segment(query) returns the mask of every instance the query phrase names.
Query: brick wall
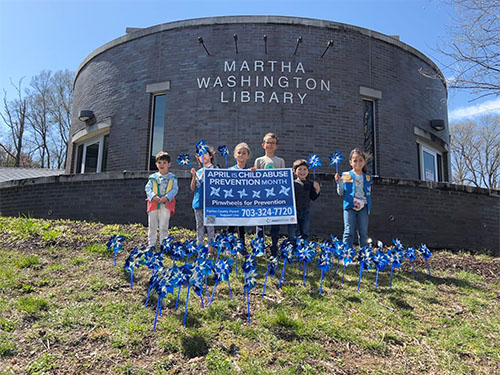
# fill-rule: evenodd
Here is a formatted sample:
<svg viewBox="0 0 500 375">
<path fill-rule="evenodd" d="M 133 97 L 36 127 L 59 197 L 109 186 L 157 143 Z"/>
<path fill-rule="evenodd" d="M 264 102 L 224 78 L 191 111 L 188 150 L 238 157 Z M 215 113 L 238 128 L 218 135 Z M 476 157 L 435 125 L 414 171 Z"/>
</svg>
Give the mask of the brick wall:
<svg viewBox="0 0 500 375">
<path fill-rule="evenodd" d="M 441 183 L 430 183 L 408 180 L 374 178 L 372 212 L 370 217 L 369 234 L 373 239 L 389 243 L 395 236 L 407 244 L 417 245 L 424 241 L 429 247 L 438 248 L 479 250 L 487 249 L 500 256 L 500 192 Z M 147 223 L 144 186 L 147 181 L 148 172 L 110 172 L 94 175 L 66 175 L 0 183 L 0 216 L 16 216 L 20 214 L 29 214 L 37 218 L 64 218 L 111 223 Z M 312 235 L 326 238 L 331 234 L 341 237 L 343 230 L 342 200 L 333 189 L 333 176 L 329 174 L 316 174 L 322 186 L 321 195 L 312 205 L 311 228 Z M 176 213 L 171 220 L 171 226 L 194 228 L 194 216 L 191 208 L 192 194 L 189 188 L 190 179 L 186 171 L 179 173 L 179 190 Z M 287 234 L 283 225 L 281 232 Z"/>
</svg>

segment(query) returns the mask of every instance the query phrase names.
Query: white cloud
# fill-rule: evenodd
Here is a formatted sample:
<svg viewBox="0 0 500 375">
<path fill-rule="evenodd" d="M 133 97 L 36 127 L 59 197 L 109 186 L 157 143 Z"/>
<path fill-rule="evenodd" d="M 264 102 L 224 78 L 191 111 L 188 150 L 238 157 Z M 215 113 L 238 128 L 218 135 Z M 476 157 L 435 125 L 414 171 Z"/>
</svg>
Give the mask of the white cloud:
<svg viewBox="0 0 500 375">
<path fill-rule="evenodd" d="M 470 119 L 481 116 L 489 114 L 500 114 L 500 97 L 495 99 L 486 101 L 478 104 L 464 107 L 460 107 L 449 112 L 449 121 L 452 122 L 460 121 L 466 119 Z"/>
</svg>

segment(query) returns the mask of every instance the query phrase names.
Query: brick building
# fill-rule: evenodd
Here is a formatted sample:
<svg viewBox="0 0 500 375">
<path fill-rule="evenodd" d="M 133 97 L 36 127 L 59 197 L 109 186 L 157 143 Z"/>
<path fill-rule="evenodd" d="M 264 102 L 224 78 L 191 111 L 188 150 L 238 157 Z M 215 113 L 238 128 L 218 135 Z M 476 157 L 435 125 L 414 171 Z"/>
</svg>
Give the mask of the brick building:
<svg viewBox="0 0 500 375">
<path fill-rule="evenodd" d="M 279 154 L 290 167 L 294 160 L 318 153 L 324 162 L 315 173 L 322 184 L 322 195 L 311 207 L 311 232 L 315 236 L 341 235 L 343 229 L 341 200 L 334 191 L 333 169 L 327 162 L 328 155 L 338 149 L 346 157 L 352 148 L 359 147 L 373 155 L 369 168 L 374 178 L 372 211 L 369 229 L 370 236 L 387 242 L 397 236 L 404 242 L 416 245 L 424 241 L 431 247 L 499 250 L 500 207 L 499 192 L 448 184 L 450 177 L 447 89 L 438 67 L 425 55 L 400 41 L 397 36 L 389 36 L 358 27 L 322 20 L 273 16 L 239 16 L 207 18 L 167 23 L 143 29 L 128 29 L 125 35 L 96 49 L 82 62 L 75 75 L 73 112 L 66 175 L 0 183 L 0 215 L 29 213 L 36 217 L 87 219 L 121 223 L 146 221 L 144 187 L 149 170 L 155 167 L 150 158 L 160 150 L 167 150 L 174 158 L 181 152 L 194 153 L 194 144 L 202 138 L 214 147 L 225 144 L 231 150 L 238 142 L 248 142 L 255 158 L 263 153 L 260 145 L 265 132 L 275 132 L 279 138 Z M 180 168 L 174 161 L 172 169 L 179 177 L 178 207 L 170 225 L 194 227 L 188 171 Z M 15 199 L 21 194 L 27 198 L 21 201 Z M 340 169 L 350 169 L 345 161 Z"/>
</svg>

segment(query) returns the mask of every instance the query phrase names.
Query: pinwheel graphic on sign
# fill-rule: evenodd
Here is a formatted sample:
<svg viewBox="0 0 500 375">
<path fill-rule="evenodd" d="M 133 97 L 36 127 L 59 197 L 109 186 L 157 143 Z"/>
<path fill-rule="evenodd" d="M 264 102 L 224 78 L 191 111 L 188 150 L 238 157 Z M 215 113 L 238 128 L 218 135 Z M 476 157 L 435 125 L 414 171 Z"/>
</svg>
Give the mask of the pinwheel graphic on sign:
<svg viewBox="0 0 500 375">
<path fill-rule="evenodd" d="M 225 167 L 227 170 L 228 166 L 227 158 L 228 152 L 228 147 L 227 149 L 226 145 L 223 145 L 218 147 L 218 150 L 224 158 L 225 160 Z"/>
<path fill-rule="evenodd" d="M 123 247 L 122 243 L 125 239 L 125 237 L 121 235 L 112 235 L 108 241 L 107 244 L 107 249 L 109 250 L 113 250 L 114 254 L 114 266 L 116 266 L 116 257 L 119 250 L 123 249 Z"/>
<path fill-rule="evenodd" d="M 316 181 L 315 174 L 316 168 L 322 165 L 320 157 L 316 154 L 312 154 L 310 158 L 306 161 L 309 165 L 309 167 L 313 169 L 313 177 L 314 181 Z"/>
<path fill-rule="evenodd" d="M 338 175 L 339 165 L 344 159 L 339 151 L 335 151 L 335 153 L 329 155 L 329 159 L 330 165 L 335 165 L 336 169 L 336 172 Z"/>
<path fill-rule="evenodd" d="M 429 275 L 429 276 L 433 276 L 431 274 L 429 263 L 428 261 L 431 256 L 432 256 L 431 252 L 427 247 L 425 244 L 421 244 L 419 248 L 418 247 L 418 251 L 424 259 L 426 264 Z"/>
</svg>

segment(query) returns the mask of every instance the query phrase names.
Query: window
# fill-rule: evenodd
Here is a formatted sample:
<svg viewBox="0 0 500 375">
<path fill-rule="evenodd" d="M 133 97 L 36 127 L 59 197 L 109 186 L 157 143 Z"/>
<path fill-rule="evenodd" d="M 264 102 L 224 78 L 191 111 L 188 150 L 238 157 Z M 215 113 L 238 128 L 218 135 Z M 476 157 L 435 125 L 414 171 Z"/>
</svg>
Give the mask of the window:
<svg viewBox="0 0 500 375">
<path fill-rule="evenodd" d="M 378 173 L 377 172 L 375 158 L 375 105 L 374 101 L 365 99 L 363 101 L 363 115 L 364 141 L 364 151 L 372 157 L 367 161 L 366 167 L 368 174 L 374 175 Z"/>
<path fill-rule="evenodd" d="M 158 94 L 153 96 L 152 105 L 153 105 L 152 112 L 151 137 L 151 144 L 150 149 L 151 149 L 149 165 L 149 170 L 156 170 L 155 157 L 157 153 L 163 150 L 164 144 L 163 145 L 165 126 L 166 102 L 166 94 Z"/>
<path fill-rule="evenodd" d="M 106 171 L 107 155 L 108 134 L 87 141 L 77 146 L 77 157 L 75 163 L 75 173 L 96 173 Z"/>
<path fill-rule="evenodd" d="M 434 181 L 436 182 L 443 181 L 442 171 L 443 169 L 441 164 L 442 162 L 442 155 L 435 150 L 428 146 L 424 145 L 419 145 L 419 151 L 420 179 L 424 181 Z"/>
</svg>

